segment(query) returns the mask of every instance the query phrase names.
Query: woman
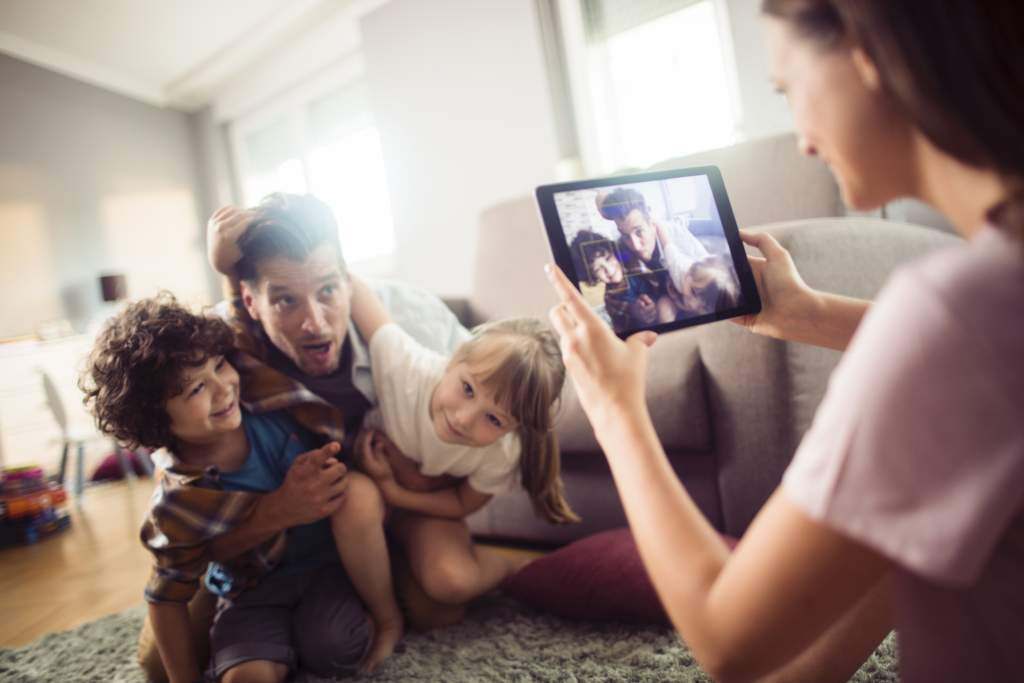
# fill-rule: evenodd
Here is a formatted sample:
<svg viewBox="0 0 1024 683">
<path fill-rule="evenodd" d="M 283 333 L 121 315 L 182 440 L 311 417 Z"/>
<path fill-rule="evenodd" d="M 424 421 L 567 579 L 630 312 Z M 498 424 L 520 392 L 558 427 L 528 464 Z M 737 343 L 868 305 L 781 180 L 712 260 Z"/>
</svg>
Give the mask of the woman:
<svg viewBox="0 0 1024 683">
<path fill-rule="evenodd" d="M 1016 0 L 901 0 L 764 0 L 774 80 L 790 100 L 802 150 L 830 164 L 848 206 L 867 210 L 908 194 L 930 202 L 951 219 L 968 243 L 900 269 L 874 305 L 813 291 L 802 282 L 787 252 L 767 234 L 743 234 L 765 257 L 752 259 L 765 310 L 744 322 L 755 333 L 847 350 L 830 383 L 829 390 L 784 479 L 731 555 L 676 479 L 658 442 L 644 403 L 645 350 L 655 339 L 649 331 L 621 342 L 595 318 L 560 272 L 548 270 L 563 303 L 551 310 L 571 377 L 607 456 L 646 567 L 674 624 L 704 667 L 717 679 L 846 680 L 892 627 L 900 633 L 900 677 L 905 681 L 1019 680 L 1024 674 L 1024 434 L 1020 400 L 1024 393 L 1024 244 L 1024 56 L 1021 45 L 1024 11 Z"/>
</svg>

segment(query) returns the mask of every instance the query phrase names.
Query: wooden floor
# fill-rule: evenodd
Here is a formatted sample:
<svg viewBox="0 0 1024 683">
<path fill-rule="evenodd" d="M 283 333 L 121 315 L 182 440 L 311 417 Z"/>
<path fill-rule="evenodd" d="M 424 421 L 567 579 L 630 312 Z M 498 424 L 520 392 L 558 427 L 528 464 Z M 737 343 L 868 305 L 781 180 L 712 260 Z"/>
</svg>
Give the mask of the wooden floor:
<svg viewBox="0 0 1024 683">
<path fill-rule="evenodd" d="M 97 486 L 87 489 L 80 503 L 68 505 L 72 518 L 71 528 L 30 546 L 0 549 L 0 602 L 3 606 L 3 617 L 0 621 L 0 647 L 24 645 L 49 632 L 67 629 L 140 603 L 151 563 L 148 554 L 139 541 L 139 530 L 153 488 L 151 480 L 138 480 Z"/>
<path fill-rule="evenodd" d="M 0 647 L 22 646 L 49 632 L 64 630 L 141 603 L 143 590 L 151 564 L 150 557 L 139 541 L 139 530 L 153 487 L 151 480 L 139 480 L 102 485 L 87 489 L 80 504 L 68 506 L 73 517 L 71 528 L 34 545 L 0 550 Z M 507 548 L 508 553 L 535 556 L 541 553 Z"/>
</svg>

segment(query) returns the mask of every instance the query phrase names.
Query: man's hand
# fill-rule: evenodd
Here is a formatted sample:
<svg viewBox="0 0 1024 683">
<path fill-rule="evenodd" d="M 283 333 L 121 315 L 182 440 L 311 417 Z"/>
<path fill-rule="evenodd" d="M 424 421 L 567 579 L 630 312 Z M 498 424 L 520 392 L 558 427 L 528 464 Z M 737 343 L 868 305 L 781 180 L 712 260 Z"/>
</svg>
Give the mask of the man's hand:
<svg viewBox="0 0 1024 683">
<path fill-rule="evenodd" d="M 207 244 L 208 256 L 211 266 L 217 271 L 225 275 L 231 276 L 235 266 L 241 258 L 242 254 L 238 247 L 238 239 L 248 227 L 255 215 L 254 211 L 229 205 L 220 208 L 209 218 L 207 225 Z"/>
<path fill-rule="evenodd" d="M 277 514 L 281 516 L 284 528 L 315 522 L 334 513 L 343 504 L 345 491 L 348 485 L 347 467 L 335 458 L 341 447 L 337 442 L 330 442 L 321 448 L 301 454 L 295 460 L 289 470 L 281 487 L 267 496 Z"/>
</svg>

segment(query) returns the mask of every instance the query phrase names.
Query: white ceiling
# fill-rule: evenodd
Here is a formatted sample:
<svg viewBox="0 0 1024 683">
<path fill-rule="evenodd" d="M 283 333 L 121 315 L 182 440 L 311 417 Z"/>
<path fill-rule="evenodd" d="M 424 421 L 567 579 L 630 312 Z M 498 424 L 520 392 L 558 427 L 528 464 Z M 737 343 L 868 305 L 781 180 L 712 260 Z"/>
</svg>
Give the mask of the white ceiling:
<svg viewBox="0 0 1024 683">
<path fill-rule="evenodd" d="M 352 3 L 348 0 L 1 0 L 0 5 L 0 52 L 156 105 L 193 110 L 208 103 L 219 86 L 279 45 Z"/>
</svg>

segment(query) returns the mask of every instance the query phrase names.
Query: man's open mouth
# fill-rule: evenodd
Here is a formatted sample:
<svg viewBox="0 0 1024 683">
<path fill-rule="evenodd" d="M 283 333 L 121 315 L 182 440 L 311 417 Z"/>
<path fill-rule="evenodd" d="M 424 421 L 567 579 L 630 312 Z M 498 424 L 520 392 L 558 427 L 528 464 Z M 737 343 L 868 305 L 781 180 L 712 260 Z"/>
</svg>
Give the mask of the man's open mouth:
<svg viewBox="0 0 1024 683">
<path fill-rule="evenodd" d="M 323 362 L 327 360 L 332 346 L 331 342 L 322 342 L 324 343 L 310 344 L 306 344 L 302 346 L 304 352 L 310 356 L 315 360 Z"/>
</svg>

